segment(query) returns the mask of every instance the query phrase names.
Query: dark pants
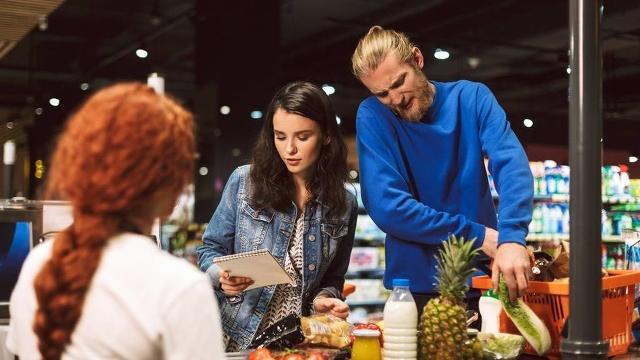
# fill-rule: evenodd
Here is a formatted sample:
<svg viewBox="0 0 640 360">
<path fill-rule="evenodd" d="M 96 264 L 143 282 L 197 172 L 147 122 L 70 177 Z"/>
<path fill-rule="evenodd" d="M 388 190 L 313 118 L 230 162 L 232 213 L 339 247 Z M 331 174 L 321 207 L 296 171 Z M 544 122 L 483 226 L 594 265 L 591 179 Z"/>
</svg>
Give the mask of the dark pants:
<svg viewBox="0 0 640 360">
<path fill-rule="evenodd" d="M 467 310 L 472 310 L 478 313 L 478 320 L 473 323 L 468 327 L 473 328 L 480 330 L 481 324 L 481 318 L 479 312 L 479 296 L 474 296 L 465 298 L 465 301 Z M 429 294 L 411 293 L 416 303 L 418 310 L 418 318 L 419 320 L 423 312 L 424 307 L 430 299 L 436 298 L 440 295 L 436 294 Z"/>
</svg>

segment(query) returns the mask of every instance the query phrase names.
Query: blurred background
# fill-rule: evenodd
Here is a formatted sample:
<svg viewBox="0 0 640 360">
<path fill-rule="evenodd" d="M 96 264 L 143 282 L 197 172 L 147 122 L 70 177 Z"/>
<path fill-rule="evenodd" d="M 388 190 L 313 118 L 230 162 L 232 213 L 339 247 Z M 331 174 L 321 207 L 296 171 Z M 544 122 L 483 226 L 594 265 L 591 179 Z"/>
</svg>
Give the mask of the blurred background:
<svg viewBox="0 0 640 360">
<path fill-rule="evenodd" d="M 231 1 L 185 0 L 1 0 L 0 5 L 0 141 L 16 145 L 13 163 L 8 165 L 12 145 L 4 146 L 3 197 L 21 195 L 35 199 L 40 195 L 54 141 L 67 115 L 92 91 L 110 83 L 125 80 L 145 81 L 154 72 L 163 78 L 166 92 L 176 97 L 195 113 L 198 123 L 199 156 L 193 192 L 195 222 L 206 222 L 212 213 L 229 173 L 237 166 L 247 162 L 269 98 L 280 85 L 293 80 L 309 80 L 323 86 L 338 111 L 338 122 L 350 146 L 351 177 L 357 181 L 357 156 L 354 143 L 355 111 L 368 92 L 350 73 L 350 57 L 360 37 L 374 24 L 407 32 L 426 57 L 425 73 L 429 79 L 442 81 L 464 79 L 484 82 L 493 90 L 532 161 L 552 160 L 567 165 L 569 64 L 568 1 L 548 0 L 455 1 L 433 0 L 279 0 Z M 640 177 L 637 161 L 640 151 L 640 33 L 640 3 L 636 0 L 604 0 L 602 8 L 604 164 L 626 164 L 631 177 Z"/>
</svg>

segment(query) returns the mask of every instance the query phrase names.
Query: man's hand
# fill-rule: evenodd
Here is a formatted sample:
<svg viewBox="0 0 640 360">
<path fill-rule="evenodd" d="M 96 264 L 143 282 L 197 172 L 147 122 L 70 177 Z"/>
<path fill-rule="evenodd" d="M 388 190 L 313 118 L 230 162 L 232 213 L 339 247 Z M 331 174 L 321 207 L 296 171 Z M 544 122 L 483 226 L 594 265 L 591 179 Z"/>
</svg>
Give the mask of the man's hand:
<svg viewBox="0 0 640 360">
<path fill-rule="evenodd" d="M 481 250 L 488 256 L 495 259 L 497 248 L 498 232 L 492 228 L 486 227 L 485 230 L 485 235 L 483 243 Z"/>
<path fill-rule="evenodd" d="M 220 276 L 219 280 L 221 285 L 221 288 L 225 295 L 230 297 L 235 296 L 239 294 L 243 291 L 249 286 L 255 282 L 251 278 L 245 277 L 240 277 L 230 276 L 229 272 L 223 271 L 218 272 Z"/>
<path fill-rule="evenodd" d="M 508 288 L 510 300 L 514 303 L 517 298 L 523 296 L 528 286 L 528 282 L 532 275 L 531 270 L 530 258 L 526 247 L 517 243 L 504 243 L 498 247 L 493 263 L 492 272 L 492 281 L 494 290 L 497 294 L 500 275 L 501 273 Z"/>
<path fill-rule="evenodd" d="M 349 314 L 349 306 L 345 303 L 339 299 L 335 298 L 330 298 L 321 296 L 316 298 L 313 302 L 313 306 L 316 313 L 329 314 L 333 315 L 342 319 L 346 319 Z"/>
</svg>

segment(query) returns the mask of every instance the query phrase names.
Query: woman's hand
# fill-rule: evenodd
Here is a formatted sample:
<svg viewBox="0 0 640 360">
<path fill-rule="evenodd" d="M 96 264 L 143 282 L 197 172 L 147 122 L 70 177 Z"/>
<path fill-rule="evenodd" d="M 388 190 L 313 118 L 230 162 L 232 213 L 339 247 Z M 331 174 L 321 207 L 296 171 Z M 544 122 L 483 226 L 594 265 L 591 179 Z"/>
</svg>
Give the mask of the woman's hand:
<svg viewBox="0 0 640 360">
<path fill-rule="evenodd" d="M 335 298 L 321 297 L 317 297 L 313 302 L 313 306 L 316 313 L 327 314 L 333 315 L 342 319 L 346 319 L 349 314 L 349 307 L 346 303 L 339 299 Z"/>
<path fill-rule="evenodd" d="M 223 271 L 218 272 L 220 276 L 219 280 L 221 285 L 221 288 L 225 295 L 230 297 L 235 296 L 239 294 L 243 291 L 249 286 L 255 282 L 250 278 L 246 277 L 242 277 L 230 276 L 229 272 Z"/>
</svg>

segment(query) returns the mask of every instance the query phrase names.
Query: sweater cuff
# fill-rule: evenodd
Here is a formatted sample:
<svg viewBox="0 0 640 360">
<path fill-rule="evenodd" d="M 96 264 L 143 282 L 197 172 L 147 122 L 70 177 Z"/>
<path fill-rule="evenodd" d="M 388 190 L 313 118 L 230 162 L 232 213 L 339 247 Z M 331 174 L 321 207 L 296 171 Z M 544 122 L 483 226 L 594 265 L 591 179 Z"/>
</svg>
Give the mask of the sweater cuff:
<svg viewBox="0 0 640 360">
<path fill-rule="evenodd" d="M 521 229 L 515 229 L 503 228 L 499 230 L 498 241 L 498 246 L 505 243 L 518 243 L 526 247 L 526 241 L 525 239 L 527 235 L 528 231 Z"/>
<path fill-rule="evenodd" d="M 467 237 L 468 240 L 472 240 L 475 239 L 473 247 L 473 249 L 482 247 L 484 240 L 485 236 L 486 228 L 484 225 L 477 223 L 472 222 L 474 223 L 470 223 L 470 228 Z"/>
</svg>

